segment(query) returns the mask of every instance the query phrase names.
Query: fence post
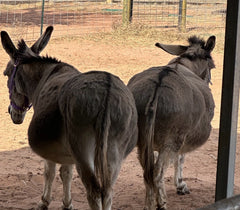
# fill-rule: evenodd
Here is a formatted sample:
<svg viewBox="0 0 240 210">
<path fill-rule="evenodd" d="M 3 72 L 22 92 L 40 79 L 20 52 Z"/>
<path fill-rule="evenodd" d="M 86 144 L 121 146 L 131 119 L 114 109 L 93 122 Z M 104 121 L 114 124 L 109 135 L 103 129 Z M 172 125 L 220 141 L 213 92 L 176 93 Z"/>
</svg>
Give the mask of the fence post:
<svg viewBox="0 0 240 210">
<path fill-rule="evenodd" d="M 106 0 L 107 4 L 112 4 L 113 2 L 113 0 Z"/>
<path fill-rule="evenodd" d="M 233 196 L 234 192 L 234 183 L 236 150 L 237 134 L 238 114 L 239 100 L 240 78 L 240 0 L 228 0 L 227 3 L 226 30 L 225 38 L 224 59 L 224 63 L 222 85 L 221 113 L 220 116 L 220 126 L 219 135 L 218 154 L 217 173 L 216 180 L 216 188 L 215 199 L 216 201 Z"/>
<path fill-rule="evenodd" d="M 123 8 L 122 21 L 124 25 L 127 24 L 129 24 L 132 20 L 132 16 L 133 4 L 133 0 L 123 0 Z"/>
<path fill-rule="evenodd" d="M 41 24 L 40 35 L 42 35 L 43 31 L 43 27 L 44 13 L 44 8 L 45 0 L 42 0 L 42 9 L 41 20 Z"/>
<path fill-rule="evenodd" d="M 179 11 L 178 26 L 178 30 L 181 32 L 185 32 L 186 30 L 186 14 L 187 0 L 179 0 Z"/>
</svg>

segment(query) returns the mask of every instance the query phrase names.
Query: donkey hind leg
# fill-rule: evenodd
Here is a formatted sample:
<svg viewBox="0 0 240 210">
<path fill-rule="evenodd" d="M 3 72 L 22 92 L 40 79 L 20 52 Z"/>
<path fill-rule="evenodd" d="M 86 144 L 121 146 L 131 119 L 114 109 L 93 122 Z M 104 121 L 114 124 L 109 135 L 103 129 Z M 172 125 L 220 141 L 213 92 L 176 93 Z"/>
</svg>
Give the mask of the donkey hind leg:
<svg viewBox="0 0 240 210">
<path fill-rule="evenodd" d="M 145 179 L 144 182 L 146 191 L 145 200 L 145 205 L 144 210 L 154 210 L 156 209 L 155 200 L 154 195 L 155 197 L 154 187 L 151 187 L 146 181 Z M 156 151 L 154 151 L 154 163 L 156 164 L 158 157 L 158 152 Z M 145 170 L 144 166 L 143 169 L 144 170 Z M 141 159 L 140 162 L 142 162 Z"/>
<path fill-rule="evenodd" d="M 177 194 L 182 195 L 189 194 L 190 192 L 188 188 L 186 183 L 183 180 L 182 174 L 184 159 L 184 155 L 177 155 L 175 159 L 174 166 L 174 183 L 176 187 L 177 191 Z"/>
<path fill-rule="evenodd" d="M 108 161 L 109 170 L 108 172 L 110 177 L 108 181 L 107 186 L 104 187 L 106 188 L 101 190 L 103 190 L 103 196 L 102 200 L 103 210 L 111 210 L 112 202 L 113 189 L 112 189 L 114 184 L 115 184 L 117 178 L 121 167 L 122 158 L 118 156 L 115 156 L 118 154 L 117 150 L 112 148 L 115 153 L 109 154 L 107 155 L 110 157 L 111 157 Z"/>
<path fill-rule="evenodd" d="M 88 164 L 78 163 L 76 166 L 76 168 L 86 189 L 87 193 L 87 197 L 89 205 L 92 210 L 102 210 L 102 197 L 101 188 L 97 178 L 94 173 L 94 169 Z"/>
<path fill-rule="evenodd" d="M 146 181 L 145 179 L 144 182 L 146 191 L 145 200 L 145 205 L 144 210 L 154 210 L 156 209 L 155 205 L 154 194 L 155 196 L 154 192 L 154 189 L 150 186 L 149 185 Z"/>
<path fill-rule="evenodd" d="M 144 210 L 153 210 L 157 209 L 155 207 L 154 190 L 153 186 L 152 186 L 147 182 L 149 181 L 144 178 L 145 190 L 145 205 Z M 143 148 L 138 147 L 138 158 L 140 163 L 143 169 L 144 173 L 148 173 L 148 172 L 144 164 L 145 160 L 144 152 L 141 150 L 139 150 Z M 155 153 L 154 154 L 155 156 Z"/>
<path fill-rule="evenodd" d="M 167 195 L 166 195 L 164 179 L 165 172 L 169 164 L 171 159 L 173 156 L 171 149 L 166 148 L 159 151 L 158 157 L 155 164 L 154 171 L 154 184 L 156 196 L 157 209 L 160 210 L 165 210 L 167 209 L 166 205 L 167 201 Z"/>
<path fill-rule="evenodd" d="M 114 168 L 111 165 L 110 168 L 114 169 L 111 173 L 111 177 L 109 181 L 105 187 L 105 189 L 101 189 L 100 185 L 96 176 L 93 171 L 90 167 L 85 165 L 84 168 L 82 164 L 78 164 L 76 168 L 81 177 L 83 183 L 86 189 L 87 193 L 87 197 L 89 205 L 92 210 L 111 210 L 112 202 L 112 187 L 115 182 L 120 169 L 120 164 L 116 165 L 115 168 Z"/>
<path fill-rule="evenodd" d="M 55 163 L 51 161 L 45 160 L 44 171 L 44 190 L 40 201 L 37 209 L 40 210 L 44 210 L 48 209 L 48 207 L 51 201 L 51 193 L 52 185 L 55 175 L 56 163 Z"/>
<path fill-rule="evenodd" d="M 145 192 L 145 203 L 144 210 L 153 210 L 157 209 L 155 207 L 154 190 L 153 186 L 151 186 L 146 178 L 144 176 Z M 144 173 L 148 174 L 147 168 L 145 166 L 145 151 L 144 153 L 145 148 L 142 146 L 138 146 L 138 157 L 140 164 L 141 165 L 144 172 Z M 154 159 L 156 159 L 157 153 L 156 154 L 154 150 Z M 140 139 L 139 141 L 144 141 Z M 141 131 L 141 129 L 138 130 Z M 141 135 L 140 136 L 141 138 Z"/>
<path fill-rule="evenodd" d="M 73 209 L 71 195 L 71 188 L 72 174 L 72 170 L 73 166 L 71 165 L 61 165 L 60 170 L 60 175 L 63 185 L 64 198 L 63 199 L 63 205 L 62 209 L 66 210 L 70 210 Z"/>
<path fill-rule="evenodd" d="M 68 130 L 68 136 L 69 142 L 73 156 L 75 160 L 76 165 L 76 169 L 79 175 L 86 190 L 88 202 L 89 206 L 91 210 L 102 210 L 102 200 L 101 187 L 99 183 L 98 179 L 95 174 L 94 159 L 95 161 L 95 152 L 96 140 L 94 128 L 91 126 L 86 126 L 80 125 L 82 126 L 74 127 L 70 126 L 67 130 Z"/>
</svg>

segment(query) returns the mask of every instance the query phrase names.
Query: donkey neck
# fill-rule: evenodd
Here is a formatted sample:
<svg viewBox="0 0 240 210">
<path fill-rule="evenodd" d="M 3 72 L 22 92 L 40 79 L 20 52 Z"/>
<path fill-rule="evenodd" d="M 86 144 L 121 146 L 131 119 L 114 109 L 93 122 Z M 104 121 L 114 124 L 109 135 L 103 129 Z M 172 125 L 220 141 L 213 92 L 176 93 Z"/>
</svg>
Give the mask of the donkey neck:
<svg viewBox="0 0 240 210">
<path fill-rule="evenodd" d="M 178 71 L 186 71 L 190 73 L 195 75 L 195 74 L 191 69 L 188 64 L 187 66 L 185 60 L 182 60 L 183 58 L 178 57 L 173 59 L 168 63 L 167 67 L 168 66 Z"/>
<path fill-rule="evenodd" d="M 204 81 L 209 85 L 209 83 L 212 84 L 211 81 L 211 76 L 210 69 L 203 65 L 201 66 L 199 63 L 199 61 L 195 62 L 193 62 L 186 58 L 181 58 L 179 57 L 172 60 L 168 63 L 168 66 L 187 75 L 192 75 L 199 79 L 203 80 Z"/>
<path fill-rule="evenodd" d="M 200 77 L 202 80 L 201 76 L 202 72 L 206 69 L 206 67 L 205 63 L 201 63 L 200 60 L 198 60 L 192 61 L 187 58 L 183 57 L 179 57 L 172 59 L 168 64 L 168 66 L 170 66 L 176 69 L 183 69 L 181 70 L 190 72 L 198 77 Z"/>
<path fill-rule="evenodd" d="M 38 88 L 38 86 L 45 82 L 47 78 L 51 75 L 54 69 L 59 63 L 34 63 L 30 64 L 24 64 L 23 67 L 22 80 L 23 78 L 25 92 L 26 92 L 29 99 L 31 102 L 33 99 L 33 97 Z"/>
</svg>

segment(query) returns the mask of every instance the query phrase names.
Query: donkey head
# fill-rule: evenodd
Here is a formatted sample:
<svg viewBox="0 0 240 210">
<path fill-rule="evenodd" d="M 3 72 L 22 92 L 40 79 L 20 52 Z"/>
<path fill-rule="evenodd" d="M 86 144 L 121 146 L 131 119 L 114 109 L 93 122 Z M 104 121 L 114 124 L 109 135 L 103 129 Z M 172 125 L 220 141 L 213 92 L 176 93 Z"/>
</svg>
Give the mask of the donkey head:
<svg viewBox="0 0 240 210">
<path fill-rule="evenodd" d="M 38 56 L 41 51 L 45 48 L 51 36 L 53 30 L 53 26 L 49 26 L 44 33 L 29 49 L 24 41 L 24 40 L 19 41 L 17 49 L 6 31 L 1 31 L 1 37 L 2 45 L 5 50 L 10 57 L 10 61 L 8 63 L 3 75 L 8 76 L 8 80 L 7 85 L 9 89 L 9 93 L 10 103 L 8 110 L 12 120 L 16 124 L 20 124 L 23 122 L 26 112 L 31 108 L 31 102 L 27 93 L 21 73 L 23 70 L 23 65 L 22 59 L 23 55 L 26 56 L 34 56 L 34 57 Z"/>
<path fill-rule="evenodd" d="M 178 57 L 169 62 L 169 64 L 177 63 L 183 65 L 192 71 L 208 83 L 211 83 L 211 69 L 215 67 L 213 60 L 211 56 L 211 53 L 215 46 L 215 40 L 216 40 L 215 36 L 210 36 L 206 43 L 201 39 L 200 39 L 195 36 L 193 36 L 188 39 L 189 45 L 190 46 L 174 45 L 166 45 L 158 43 L 156 43 L 156 46 L 173 55 L 176 55 L 180 57 Z"/>
</svg>

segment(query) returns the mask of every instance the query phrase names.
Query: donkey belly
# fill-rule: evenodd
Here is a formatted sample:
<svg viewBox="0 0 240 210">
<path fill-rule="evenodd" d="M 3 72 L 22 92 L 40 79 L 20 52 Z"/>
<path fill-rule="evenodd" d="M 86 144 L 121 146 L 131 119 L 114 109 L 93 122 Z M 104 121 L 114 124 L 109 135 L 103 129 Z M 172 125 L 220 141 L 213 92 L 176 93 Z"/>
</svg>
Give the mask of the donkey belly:
<svg viewBox="0 0 240 210">
<path fill-rule="evenodd" d="M 42 158 L 61 164 L 74 164 L 74 161 L 72 156 L 68 149 L 61 143 L 61 139 L 58 143 L 58 141 L 50 142 L 48 144 L 44 144 L 38 145 L 40 144 L 33 146 L 31 144 L 31 147 L 35 153 L 42 157 Z"/>
<path fill-rule="evenodd" d="M 45 159 L 61 164 L 74 164 L 74 161 L 72 156 L 68 148 L 63 142 L 60 138 L 59 140 L 53 139 L 55 140 L 48 139 L 48 142 L 39 140 L 41 139 L 36 139 L 29 137 L 29 143 L 33 151 L 38 155 Z"/>
<path fill-rule="evenodd" d="M 57 108 L 56 110 L 46 113 L 35 114 L 30 124 L 28 131 L 29 144 L 34 152 L 45 159 L 50 160 L 57 163 L 64 164 L 73 164 L 73 159 L 71 154 L 66 140 L 65 139 L 64 130 L 62 122 L 62 118 Z"/>
<path fill-rule="evenodd" d="M 192 131 L 187 134 L 186 139 L 183 146 L 182 147 L 180 153 L 184 154 L 185 153 L 193 151 L 204 144 L 208 139 L 210 135 L 211 131 L 211 127 L 212 128 L 209 122 L 206 122 L 205 124 L 204 122 L 202 126 L 198 126 L 196 129 L 192 129 Z"/>
</svg>

